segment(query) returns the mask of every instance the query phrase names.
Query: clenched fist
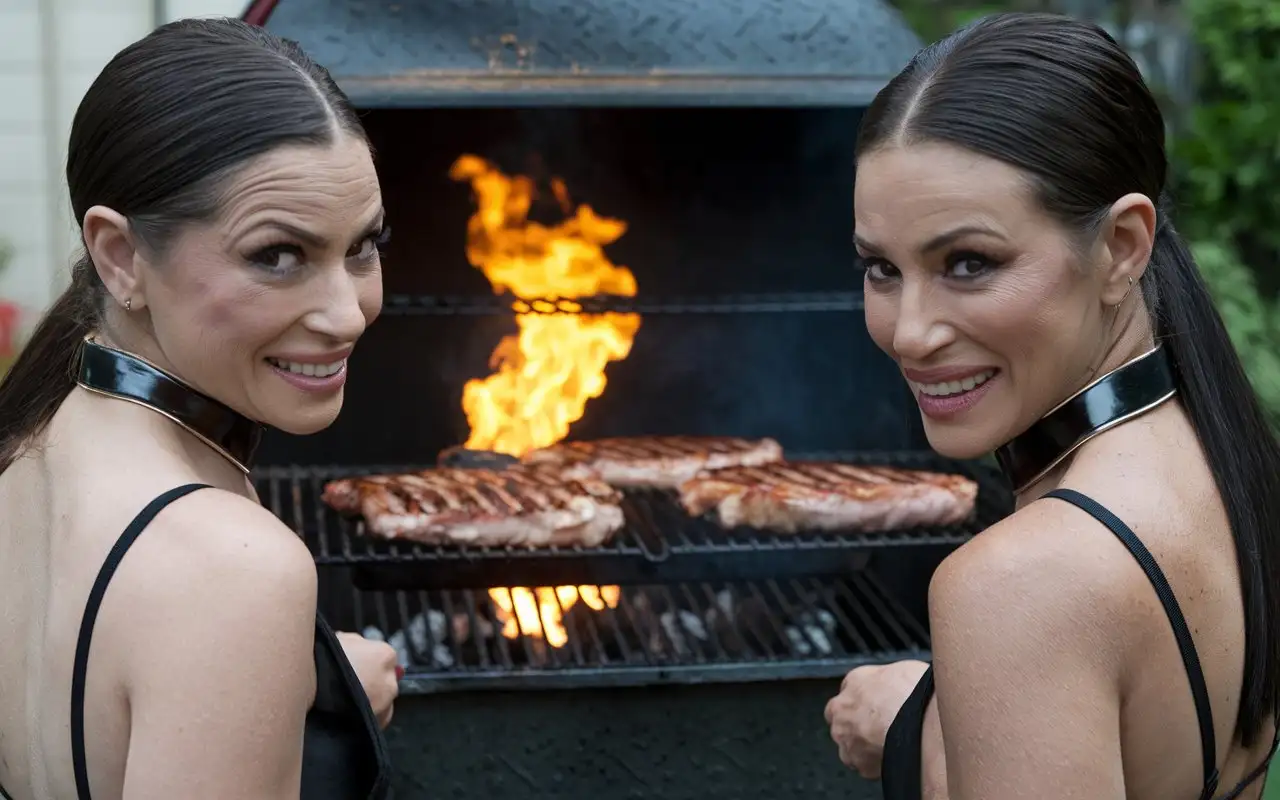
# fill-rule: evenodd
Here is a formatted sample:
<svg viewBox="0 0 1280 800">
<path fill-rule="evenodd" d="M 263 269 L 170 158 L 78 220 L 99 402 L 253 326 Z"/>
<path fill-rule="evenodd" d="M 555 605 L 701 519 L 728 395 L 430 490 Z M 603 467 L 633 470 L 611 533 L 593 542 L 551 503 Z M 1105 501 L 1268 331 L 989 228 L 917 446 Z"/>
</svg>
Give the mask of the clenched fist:
<svg viewBox="0 0 1280 800">
<path fill-rule="evenodd" d="M 831 736 L 838 746 L 841 761 L 867 779 L 878 779 L 880 775 L 886 734 L 901 707 L 928 668 L 926 662 L 910 660 L 883 665 L 864 666 L 850 671 L 843 680 L 840 693 L 829 701 L 825 710 L 825 718 L 831 729 Z"/>
<path fill-rule="evenodd" d="M 394 702 L 398 695 L 398 682 L 403 673 L 398 663 L 396 651 L 385 642 L 368 639 L 358 634 L 339 631 L 336 636 L 364 689 L 376 718 L 382 728 L 386 728 L 392 719 Z"/>
</svg>

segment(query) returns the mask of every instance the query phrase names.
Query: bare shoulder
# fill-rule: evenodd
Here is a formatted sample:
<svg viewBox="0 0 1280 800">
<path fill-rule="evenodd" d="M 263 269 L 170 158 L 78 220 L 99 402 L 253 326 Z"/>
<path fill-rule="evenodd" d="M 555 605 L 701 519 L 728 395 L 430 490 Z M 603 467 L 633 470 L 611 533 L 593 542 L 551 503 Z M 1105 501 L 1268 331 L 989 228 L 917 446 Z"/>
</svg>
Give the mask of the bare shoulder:
<svg viewBox="0 0 1280 800">
<path fill-rule="evenodd" d="M 204 489 L 184 497 L 162 510 L 123 563 L 111 589 L 118 607 L 128 615 L 125 638 L 133 639 L 131 653 L 147 653 L 148 663 L 154 663 L 151 644 L 181 631 L 190 636 L 199 629 L 226 629 L 267 628 L 282 632 L 296 630 L 309 637 L 314 623 L 317 578 L 314 562 L 304 543 L 265 508 L 246 498 L 216 489 Z"/>
<path fill-rule="evenodd" d="M 1065 648 L 1115 657 L 1117 670 L 1124 660 L 1125 630 L 1140 630 L 1147 616 L 1143 601 L 1150 592 L 1142 571 L 1120 541 L 1094 519 L 1067 503 L 1047 498 L 1031 504 L 976 536 L 944 561 L 931 581 L 929 596 L 930 622 L 948 640 L 955 634 L 970 647 L 1005 646 L 1020 642 L 1040 653 Z"/>
<path fill-rule="evenodd" d="M 161 512 L 146 532 L 145 545 L 122 562 L 120 589 L 110 641 L 117 646 L 131 712 L 129 754 L 123 795 L 129 797 L 186 797 L 200 800 L 232 796 L 275 798 L 298 797 L 303 723 L 315 695 L 314 647 L 317 575 L 306 546 L 267 511 L 247 498 L 208 488 L 182 498 Z"/>
<path fill-rule="evenodd" d="M 154 543 L 150 550 L 185 581 L 194 580 L 220 586 L 223 593 L 242 582 L 261 581 L 269 577 L 283 591 L 304 587 L 315 579 L 314 562 L 305 544 L 271 512 L 252 500 L 232 493 L 215 489 L 203 489 L 184 497 L 162 511 L 151 524 L 148 536 Z"/>
</svg>

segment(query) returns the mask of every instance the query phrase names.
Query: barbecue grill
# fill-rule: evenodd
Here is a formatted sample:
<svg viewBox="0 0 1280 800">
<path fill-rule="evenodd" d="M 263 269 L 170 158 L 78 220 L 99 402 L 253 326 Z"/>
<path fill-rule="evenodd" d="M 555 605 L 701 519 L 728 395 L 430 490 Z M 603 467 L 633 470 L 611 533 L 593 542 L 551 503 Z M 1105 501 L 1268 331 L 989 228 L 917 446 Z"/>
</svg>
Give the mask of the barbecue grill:
<svg viewBox="0 0 1280 800">
<path fill-rule="evenodd" d="M 255 478 L 262 501 L 306 540 L 320 567 L 322 609 L 336 627 L 387 638 L 407 667 L 391 739 L 399 797 L 576 798 L 606 794 L 639 798 L 874 797 L 879 791 L 840 766 L 822 720 L 823 704 L 854 665 L 929 656 L 925 595 L 930 574 L 947 552 L 1010 510 L 1009 488 L 988 464 L 948 462 L 927 451 L 914 403 L 893 366 L 867 338 L 851 243 L 853 141 L 861 109 L 919 46 L 895 12 L 878 0 L 647 0 L 459 0 L 425 3 L 342 0 L 258 2 L 248 15 L 306 47 L 353 97 L 374 143 L 394 238 L 385 260 L 385 316 L 366 334 L 352 368 L 344 413 L 334 428 L 305 440 L 268 435 Z M 423 468 L 468 438 L 460 397 L 465 382 L 487 375 L 489 355 L 516 315 L 635 313 L 643 321 L 627 356 L 608 365 L 608 385 L 571 427 L 569 438 L 675 434 L 777 438 L 792 457 L 964 473 L 980 484 L 976 515 L 963 525 L 876 533 L 731 531 L 684 513 L 671 490 L 626 489 L 624 528 L 602 547 L 476 548 L 380 542 L 322 504 L 320 491 L 332 478 Z M 494 290 L 465 257 L 468 218 L 476 208 L 468 185 L 449 179 L 450 165 L 462 154 L 478 154 L 509 173 L 562 181 L 574 198 L 629 226 L 607 253 L 636 274 L 636 296 L 524 297 Z M 515 614 L 517 587 L 538 591 L 552 606 L 550 622 Z"/>
</svg>

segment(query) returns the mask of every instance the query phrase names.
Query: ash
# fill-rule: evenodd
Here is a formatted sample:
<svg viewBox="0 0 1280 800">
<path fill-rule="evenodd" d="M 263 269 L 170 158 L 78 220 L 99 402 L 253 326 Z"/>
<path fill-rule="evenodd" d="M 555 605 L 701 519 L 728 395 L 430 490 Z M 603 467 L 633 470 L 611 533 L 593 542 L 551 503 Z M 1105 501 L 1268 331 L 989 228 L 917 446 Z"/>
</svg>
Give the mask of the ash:
<svg viewBox="0 0 1280 800">
<path fill-rule="evenodd" d="M 682 657 L 723 650 L 725 655 L 737 658 L 780 653 L 800 657 L 826 657 L 841 651 L 836 635 L 837 620 L 832 612 L 819 608 L 810 608 L 789 614 L 781 611 L 758 596 L 745 596 L 728 588 L 716 592 L 712 603 L 700 613 L 686 608 L 669 608 L 657 612 L 656 617 L 662 638 L 651 637 L 650 646 L 652 650 Z M 633 606 L 648 610 L 653 602 L 646 594 L 633 599 Z"/>
<path fill-rule="evenodd" d="M 454 667 L 456 660 L 453 649 L 449 646 L 450 642 L 460 645 L 472 640 L 472 626 L 466 614 L 453 614 L 452 619 L 443 612 L 433 609 L 429 609 L 424 612 L 413 616 L 406 627 L 386 636 L 382 630 L 375 626 L 368 626 L 361 632 L 366 638 L 388 642 L 396 652 L 399 664 L 406 669 L 415 666 L 443 669 Z M 478 622 L 478 638 L 487 638 L 493 635 L 493 626 L 485 620 Z"/>
</svg>

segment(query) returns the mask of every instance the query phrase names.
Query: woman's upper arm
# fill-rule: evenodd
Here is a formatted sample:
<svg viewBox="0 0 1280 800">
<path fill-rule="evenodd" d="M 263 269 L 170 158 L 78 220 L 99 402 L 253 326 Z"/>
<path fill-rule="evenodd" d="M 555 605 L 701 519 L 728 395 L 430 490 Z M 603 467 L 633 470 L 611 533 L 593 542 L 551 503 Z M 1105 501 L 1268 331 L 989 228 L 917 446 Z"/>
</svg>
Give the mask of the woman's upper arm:
<svg viewBox="0 0 1280 800">
<path fill-rule="evenodd" d="M 156 604 L 168 604 L 168 611 L 147 610 L 130 630 L 132 656 L 127 661 L 127 690 L 130 712 L 130 734 L 123 800 L 224 800 L 230 796 L 247 800 L 296 800 L 299 796 L 304 719 L 315 693 L 314 649 L 316 573 L 308 552 L 264 510 L 245 501 L 210 491 L 204 498 L 195 495 L 154 524 L 166 529 L 148 534 L 171 534 L 194 548 L 187 563 L 153 579 L 144 592 Z"/>
<path fill-rule="evenodd" d="M 940 566 L 929 591 L 938 710 L 942 728 L 951 800 L 1011 800 L 1015 798 L 1121 800 L 1125 795 L 1120 743 L 1120 676 L 1125 620 L 1111 609 L 1122 608 L 1125 581 L 1088 551 L 1062 537 L 1055 542 L 1007 529 L 988 530 Z"/>
</svg>

